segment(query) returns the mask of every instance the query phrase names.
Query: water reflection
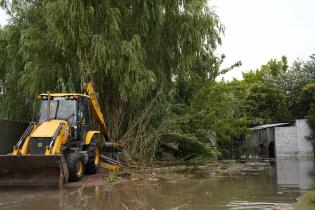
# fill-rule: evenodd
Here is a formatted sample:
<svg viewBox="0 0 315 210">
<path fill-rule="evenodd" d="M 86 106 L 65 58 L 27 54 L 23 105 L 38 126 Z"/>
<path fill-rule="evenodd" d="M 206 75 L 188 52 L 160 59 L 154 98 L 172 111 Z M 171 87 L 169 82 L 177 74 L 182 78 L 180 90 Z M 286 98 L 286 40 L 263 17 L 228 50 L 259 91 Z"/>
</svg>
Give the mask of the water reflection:
<svg viewBox="0 0 315 210">
<path fill-rule="evenodd" d="M 313 159 L 299 158 L 277 158 L 276 161 L 276 168 L 277 184 L 284 187 L 295 187 L 299 188 L 302 192 L 311 188 L 313 181 L 314 161 Z"/>
<path fill-rule="evenodd" d="M 312 180 L 311 172 L 314 169 L 313 160 L 294 160 L 287 159 L 283 160 L 277 160 L 266 173 L 259 176 L 251 176 L 228 178 L 205 179 L 174 182 L 163 181 L 150 183 L 136 182 L 124 183 L 117 185 L 112 188 L 104 186 L 85 187 L 66 189 L 60 191 L 56 190 L 38 189 L 15 189 L 5 190 L 1 189 L 0 194 L 0 209 L 43 209 L 47 210 L 54 209 L 84 209 L 121 210 L 126 209 L 153 210 L 201 209 L 270 209 L 275 203 L 294 203 L 303 190 L 307 189 L 311 186 Z"/>
</svg>

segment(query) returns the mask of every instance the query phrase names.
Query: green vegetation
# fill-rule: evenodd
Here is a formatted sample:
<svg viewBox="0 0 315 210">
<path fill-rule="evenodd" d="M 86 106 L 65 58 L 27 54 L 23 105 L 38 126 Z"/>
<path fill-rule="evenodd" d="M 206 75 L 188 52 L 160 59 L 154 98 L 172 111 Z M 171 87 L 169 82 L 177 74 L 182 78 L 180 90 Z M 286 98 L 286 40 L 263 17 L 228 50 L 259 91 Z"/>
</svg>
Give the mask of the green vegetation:
<svg viewBox="0 0 315 210">
<path fill-rule="evenodd" d="M 172 158 L 179 160 L 194 159 L 214 159 L 221 155 L 230 155 L 223 149 L 228 145 L 233 145 L 234 140 L 245 138 L 249 127 L 266 123 L 272 123 L 307 117 L 311 126 L 315 131 L 315 105 L 314 101 L 315 57 L 306 62 L 297 61 L 290 67 L 285 56 L 278 61 L 273 59 L 255 71 L 244 73 L 244 80 L 234 80 L 230 82 L 216 81 L 217 77 L 240 65 L 240 61 L 225 69 L 220 69 L 225 56 L 216 56 L 215 51 L 220 42 L 225 29 L 216 13 L 207 6 L 207 0 L 182 1 L 170 0 L 148 0 L 130 1 L 116 0 L 94 1 L 70 0 L 18 1 L 0 0 L 0 5 L 11 17 L 9 24 L 0 29 L 0 119 L 24 121 L 35 120 L 36 103 L 34 102 L 35 96 L 43 92 L 81 92 L 83 81 L 93 81 L 100 98 L 101 105 L 109 126 L 111 139 L 122 144 L 129 159 L 145 163 L 165 158 L 164 144 L 173 143 L 178 144 L 178 151 L 171 154 Z M 218 147 L 213 147 L 216 141 Z"/>
<path fill-rule="evenodd" d="M 183 130 L 195 116 L 195 113 L 183 113 L 190 109 L 188 102 L 183 101 L 182 90 L 186 87 L 192 94 L 204 83 L 214 80 L 219 73 L 221 58 L 214 55 L 215 48 L 221 42 L 220 37 L 224 29 L 215 13 L 207 6 L 207 0 L 186 1 L 164 0 L 152 1 L 148 0 L 136 1 L 109 0 L 96 2 L 90 2 L 79 0 L 11 1 L 1 0 L 0 4 L 11 17 L 10 23 L 0 30 L 0 87 L 1 91 L 0 106 L 0 118 L 27 121 L 33 119 L 33 111 L 36 106 L 33 102 L 36 95 L 46 91 L 81 92 L 82 83 L 90 80 L 94 81 L 110 130 L 110 137 L 125 146 L 132 159 L 148 161 L 153 160 L 159 146 L 170 140 L 190 142 L 198 148 L 204 148 L 195 134 Z"/>
<path fill-rule="evenodd" d="M 117 173 L 110 171 L 106 177 L 106 182 L 109 184 L 115 182 L 118 178 Z"/>
<path fill-rule="evenodd" d="M 295 208 L 298 210 L 311 210 L 315 208 L 315 191 L 313 190 L 314 191 L 307 192 L 302 195 L 299 199 L 299 201 L 295 204 Z"/>
</svg>

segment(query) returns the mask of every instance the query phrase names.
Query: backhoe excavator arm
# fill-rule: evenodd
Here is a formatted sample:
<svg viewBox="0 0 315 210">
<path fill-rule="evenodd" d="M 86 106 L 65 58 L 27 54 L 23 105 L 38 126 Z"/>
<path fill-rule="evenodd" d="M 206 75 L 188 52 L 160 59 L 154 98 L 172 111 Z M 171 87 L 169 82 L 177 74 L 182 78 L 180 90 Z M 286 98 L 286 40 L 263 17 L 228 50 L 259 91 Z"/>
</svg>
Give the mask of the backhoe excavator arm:
<svg viewBox="0 0 315 210">
<path fill-rule="evenodd" d="M 97 98 L 97 96 L 94 90 L 93 86 L 91 82 L 84 84 L 84 88 L 85 94 L 89 96 L 91 99 L 91 111 L 93 115 L 94 118 L 100 126 L 101 131 L 104 136 L 106 141 L 108 142 L 110 141 L 109 136 L 109 134 L 104 117 L 99 105 Z"/>
</svg>

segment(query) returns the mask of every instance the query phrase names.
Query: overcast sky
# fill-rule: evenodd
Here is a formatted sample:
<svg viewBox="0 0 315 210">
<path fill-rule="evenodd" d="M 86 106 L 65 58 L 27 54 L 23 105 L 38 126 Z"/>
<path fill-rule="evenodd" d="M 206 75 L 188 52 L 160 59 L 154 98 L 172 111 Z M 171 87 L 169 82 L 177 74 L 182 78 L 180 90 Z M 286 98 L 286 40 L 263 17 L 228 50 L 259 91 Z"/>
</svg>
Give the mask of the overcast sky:
<svg viewBox="0 0 315 210">
<path fill-rule="evenodd" d="M 1 8 L 0 11 L 0 25 L 2 26 L 7 23 L 7 17 L 5 13 Z"/>
<path fill-rule="evenodd" d="M 224 53 L 227 57 L 225 64 L 226 66 L 230 65 L 239 60 L 244 64 L 240 68 L 232 71 L 225 76 L 226 80 L 234 77 L 241 78 L 241 72 L 251 69 L 256 69 L 274 57 L 279 59 L 285 54 L 288 58 L 290 63 L 298 58 L 306 60 L 311 54 L 315 53 L 315 0 L 209 0 L 209 5 L 214 6 L 217 12 L 226 28 L 225 34 L 222 47 L 220 47 L 219 52 Z"/>
<path fill-rule="evenodd" d="M 217 51 L 218 54 L 224 53 L 227 57 L 224 64 L 224 67 L 231 65 L 239 60 L 243 62 L 243 66 L 225 75 L 226 80 L 234 77 L 241 78 L 241 72 L 251 69 L 256 69 L 269 60 L 273 58 L 279 59 L 285 54 L 288 58 L 290 63 L 298 58 L 306 60 L 313 53 L 315 53 L 315 0 L 209 0 L 209 5 L 214 6 L 217 13 L 220 17 L 222 22 L 226 28 L 225 35 L 223 38 L 223 44 Z M 0 10 L 0 25 L 5 24 L 7 18 L 2 10 Z"/>
</svg>

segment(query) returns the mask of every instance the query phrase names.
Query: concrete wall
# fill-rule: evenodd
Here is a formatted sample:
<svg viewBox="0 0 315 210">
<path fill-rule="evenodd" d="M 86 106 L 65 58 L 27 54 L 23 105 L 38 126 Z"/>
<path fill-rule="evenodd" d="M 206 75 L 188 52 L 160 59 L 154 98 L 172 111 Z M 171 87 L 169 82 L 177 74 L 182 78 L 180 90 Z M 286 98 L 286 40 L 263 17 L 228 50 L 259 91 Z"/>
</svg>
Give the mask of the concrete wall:
<svg viewBox="0 0 315 210">
<path fill-rule="evenodd" d="M 306 121 L 307 120 L 297 120 L 296 123 L 297 134 L 298 144 L 298 149 L 299 155 L 306 156 L 314 156 L 314 154 L 313 149 L 314 149 L 313 145 L 309 139 L 308 141 L 308 138 L 311 134 L 311 130 L 308 125 Z"/>
<path fill-rule="evenodd" d="M 306 138 L 310 135 L 310 130 L 305 120 L 296 120 L 296 121 L 292 126 L 282 127 L 276 127 L 275 130 L 275 140 L 276 152 L 276 156 L 280 156 L 284 157 L 295 156 L 310 157 L 314 156 L 313 151 L 313 147 L 312 143 Z"/>
<path fill-rule="evenodd" d="M 27 128 L 29 124 L 28 123 L 14 122 L 10 121 L 0 120 L 0 155 L 6 154 L 12 152 L 12 148 L 18 141 L 24 132 Z"/>
<path fill-rule="evenodd" d="M 294 126 L 291 126 L 287 127 L 279 127 L 275 128 L 275 140 L 276 154 L 277 156 L 282 155 L 292 156 L 297 155 L 296 152 L 297 152 L 296 135 L 296 127 Z"/>
</svg>

